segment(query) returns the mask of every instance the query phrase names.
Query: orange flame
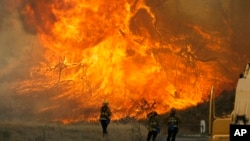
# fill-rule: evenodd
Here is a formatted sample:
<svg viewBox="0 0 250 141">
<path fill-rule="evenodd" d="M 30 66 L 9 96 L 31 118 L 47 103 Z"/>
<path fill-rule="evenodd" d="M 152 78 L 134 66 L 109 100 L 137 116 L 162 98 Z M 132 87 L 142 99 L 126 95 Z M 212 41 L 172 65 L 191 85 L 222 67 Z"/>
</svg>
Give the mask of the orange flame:
<svg viewBox="0 0 250 141">
<path fill-rule="evenodd" d="M 39 114 L 48 113 L 52 111 L 57 112 L 52 117 L 53 120 L 59 120 L 66 123 L 83 120 L 96 120 L 98 117 L 99 107 L 104 99 L 108 99 L 113 113 L 113 119 L 118 119 L 128 116 L 134 116 L 142 119 L 149 110 L 157 110 L 160 114 L 166 112 L 172 107 L 179 109 L 190 107 L 207 99 L 211 86 L 226 83 L 231 83 L 230 79 L 222 74 L 215 59 L 202 59 L 205 55 L 197 53 L 198 51 L 187 34 L 172 35 L 167 37 L 162 41 L 159 40 L 160 34 L 156 25 L 157 21 L 156 16 L 152 9 L 141 0 L 135 1 L 128 0 L 108 1 L 67 0 L 59 1 L 48 1 L 26 2 L 23 12 L 25 19 L 26 26 L 37 34 L 44 47 L 44 61 L 41 61 L 39 65 L 33 67 L 30 72 L 30 79 L 23 81 L 19 84 L 18 92 L 23 94 L 40 93 L 46 97 L 47 104 L 41 104 Z M 207 43 L 201 52 L 220 50 L 223 45 L 223 38 L 215 32 L 208 32 L 200 26 L 187 24 L 186 26 L 198 37 Z"/>
</svg>

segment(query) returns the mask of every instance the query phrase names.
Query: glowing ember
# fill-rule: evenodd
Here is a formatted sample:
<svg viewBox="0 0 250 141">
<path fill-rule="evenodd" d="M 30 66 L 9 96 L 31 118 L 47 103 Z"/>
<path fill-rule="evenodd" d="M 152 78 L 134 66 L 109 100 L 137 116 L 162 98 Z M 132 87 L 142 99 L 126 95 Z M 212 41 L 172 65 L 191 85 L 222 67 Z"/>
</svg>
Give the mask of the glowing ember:
<svg viewBox="0 0 250 141">
<path fill-rule="evenodd" d="M 21 11 L 25 28 L 38 36 L 44 48 L 43 59 L 35 66 L 30 69 L 30 77 L 25 80 L 20 80 L 16 91 L 23 96 L 36 96 L 40 98 L 36 105 L 39 110 L 35 112 L 40 119 L 57 120 L 67 123 L 84 120 L 97 120 L 99 113 L 99 109 L 104 99 L 108 100 L 114 114 L 112 119 L 119 119 L 129 115 L 139 118 L 144 118 L 146 113 L 153 109 L 157 110 L 160 114 L 166 112 L 172 107 L 183 109 L 207 100 L 211 86 L 216 85 L 218 89 L 218 93 L 224 89 L 232 88 L 233 84 L 232 76 L 225 75 L 223 68 L 216 57 L 225 54 L 230 55 L 230 50 L 224 48 L 230 35 L 226 36 L 221 35 L 219 31 L 207 28 L 198 24 L 185 21 L 179 18 L 173 22 L 170 15 L 174 10 L 178 15 L 178 2 L 164 3 L 159 4 L 141 0 L 92 1 L 86 0 L 55 0 L 45 1 L 39 0 L 33 1 L 23 0 Z M 158 11 L 164 7 L 170 8 L 169 4 L 173 4 L 175 8 L 168 11 Z M 164 18 L 163 12 L 167 13 Z"/>
</svg>

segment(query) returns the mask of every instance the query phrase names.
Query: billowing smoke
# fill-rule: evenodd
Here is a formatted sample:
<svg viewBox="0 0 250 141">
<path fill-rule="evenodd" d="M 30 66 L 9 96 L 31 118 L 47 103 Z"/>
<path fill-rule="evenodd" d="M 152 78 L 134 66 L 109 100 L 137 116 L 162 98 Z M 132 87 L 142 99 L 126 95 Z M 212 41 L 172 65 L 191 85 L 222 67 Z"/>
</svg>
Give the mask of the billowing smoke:
<svg viewBox="0 0 250 141">
<path fill-rule="evenodd" d="M 15 91 L 15 87 L 17 83 L 24 80 L 29 79 L 31 67 L 40 62 L 41 60 L 41 55 L 42 49 L 36 36 L 26 32 L 23 27 L 23 23 L 20 19 L 18 8 L 19 4 L 14 1 L 4 0 L 0 2 L 0 15 L 1 19 L 0 26 L 0 94 L 1 98 L 0 103 L 0 112 L 2 113 L 0 117 L 2 119 L 12 119 L 14 118 L 19 119 L 23 116 L 28 117 L 28 113 L 33 112 L 27 109 L 30 105 L 29 104 L 29 99 L 22 100 L 18 98 Z"/>
<path fill-rule="evenodd" d="M 81 118 L 83 113 L 94 113 L 98 111 L 95 101 L 104 98 L 108 95 L 97 97 L 107 92 L 115 103 L 117 113 L 123 113 L 125 108 L 118 104 L 124 102 L 130 108 L 127 112 L 136 107 L 150 105 L 150 100 L 158 99 L 154 104 L 161 104 L 165 108 L 157 108 L 163 112 L 175 102 L 167 102 L 162 99 L 177 99 L 181 109 L 185 104 L 186 92 L 183 87 L 196 89 L 191 92 L 206 92 L 213 84 L 218 91 L 231 90 L 235 87 L 239 73 L 244 70 L 245 65 L 250 59 L 250 12 L 249 7 L 250 3 L 246 0 L 147 0 L 124 0 L 111 5 L 107 2 L 93 3 L 84 2 L 80 5 L 76 3 L 53 0 L 49 1 L 31 0 L 0 0 L 0 7 L 0 113 L 0 119 L 36 119 L 51 120 L 69 118 L 81 120 L 86 118 Z M 113 48 L 114 53 L 103 54 L 103 61 L 109 57 L 114 60 L 106 67 L 92 66 L 95 62 L 85 63 L 87 59 L 82 61 L 84 57 L 97 59 L 102 56 L 88 55 L 94 52 L 97 46 L 117 45 L 109 42 L 112 35 L 117 39 L 124 39 L 117 48 Z M 117 72 L 123 69 L 122 76 L 118 75 L 114 79 L 111 75 L 106 78 L 100 75 L 110 71 L 93 73 L 89 70 L 111 67 Z M 124 14 L 126 10 L 131 14 L 130 19 L 118 18 Z M 199 103 L 207 99 L 208 93 L 197 98 Z M 65 29 L 65 36 L 57 37 L 63 33 L 57 33 L 60 27 Z M 117 92 L 128 97 L 129 101 L 118 100 L 121 96 Z M 82 14 L 76 22 L 72 22 L 72 15 L 78 16 Z M 77 74 L 74 80 L 67 76 L 71 73 Z M 136 78 L 132 75 L 147 76 L 148 78 Z M 129 23 L 128 29 L 123 25 L 122 21 Z M 161 98 L 154 98 L 162 93 L 167 93 Z M 117 56 L 113 54 L 121 50 L 122 54 Z M 146 47 L 144 54 L 137 53 Z M 82 58 L 69 56 L 74 53 Z M 99 9 L 108 11 L 102 12 L 96 14 Z M 167 89 L 176 89 L 172 94 Z M 158 67 L 148 69 L 151 64 Z M 143 83 L 137 83 L 137 79 L 142 79 Z M 77 31 L 70 24 L 78 26 Z M 125 59 L 120 59 L 125 51 Z M 120 79 L 126 79 L 124 83 L 119 82 Z M 197 104 L 189 101 L 187 105 Z M 167 83 L 171 86 L 159 86 Z M 119 65 L 112 63 L 119 60 Z M 61 50 L 60 45 L 66 48 Z M 66 10 L 65 14 L 59 13 Z M 73 88 L 80 85 L 79 89 Z M 73 13 L 71 9 L 77 9 Z M 72 49 L 78 48 L 77 52 Z M 140 102 L 145 103 L 139 106 Z M 126 9 L 130 5 L 130 10 Z M 126 64 L 131 64 L 126 68 Z M 67 27 L 70 31 L 66 32 Z M 148 61 L 150 57 L 154 58 Z M 191 97 L 195 97 L 195 93 Z"/>
</svg>

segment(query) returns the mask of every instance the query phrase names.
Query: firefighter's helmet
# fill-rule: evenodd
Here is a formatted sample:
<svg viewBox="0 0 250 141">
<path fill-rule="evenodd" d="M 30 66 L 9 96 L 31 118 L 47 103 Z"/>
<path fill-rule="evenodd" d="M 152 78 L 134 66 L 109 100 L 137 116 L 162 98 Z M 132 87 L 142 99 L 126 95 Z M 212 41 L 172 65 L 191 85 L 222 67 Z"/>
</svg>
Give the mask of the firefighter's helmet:
<svg viewBox="0 0 250 141">
<path fill-rule="evenodd" d="M 147 116 L 149 117 L 153 117 L 158 115 L 159 114 L 155 111 L 150 112 Z"/>
<path fill-rule="evenodd" d="M 108 105 L 110 103 L 106 100 L 104 100 L 103 103 L 103 105 Z"/>
<path fill-rule="evenodd" d="M 171 108 L 171 114 L 175 114 L 176 113 L 176 109 L 175 108 Z"/>
</svg>

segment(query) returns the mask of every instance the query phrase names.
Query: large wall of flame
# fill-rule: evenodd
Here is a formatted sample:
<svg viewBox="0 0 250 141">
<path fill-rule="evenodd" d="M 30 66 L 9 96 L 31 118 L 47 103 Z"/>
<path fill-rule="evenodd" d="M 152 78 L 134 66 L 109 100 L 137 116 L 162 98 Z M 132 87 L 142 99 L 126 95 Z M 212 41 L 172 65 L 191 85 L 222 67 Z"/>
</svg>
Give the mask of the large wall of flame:
<svg viewBox="0 0 250 141">
<path fill-rule="evenodd" d="M 100 105 L 104 99 L 108 99 L 113 112 L 113 118 L 117 119 L 127 116 L 144 117 L 147 112 L 154 109 L 161 113 L 167 112 L 172 106 L 181 109 L 190 107 L 207 100 L 212 85 L 214 85 L 217 95 L 224 90 L 232 90 L 235 86 L 239 73 L 244 70 L 244 66 L 250 60 L 249 41 L 250 37 L 249 33 L 250 11 L 248 7 L 250 2 L 244 1 L 222 0 L 149 0 L 89 1 L 82 0 L 68 1 L 53 0 L 49 1 L 35 0 L 2 0 L 0 4 L 1 19 L 0 28 L 0 88 L 2 100 L 0 110 L 3 114 L 0 119 L 32 119 L 49 121 L 54 120 L 59 120 L 65 123 L 82 120 L 93 120 L 97 119 Z"/>
</svg>

